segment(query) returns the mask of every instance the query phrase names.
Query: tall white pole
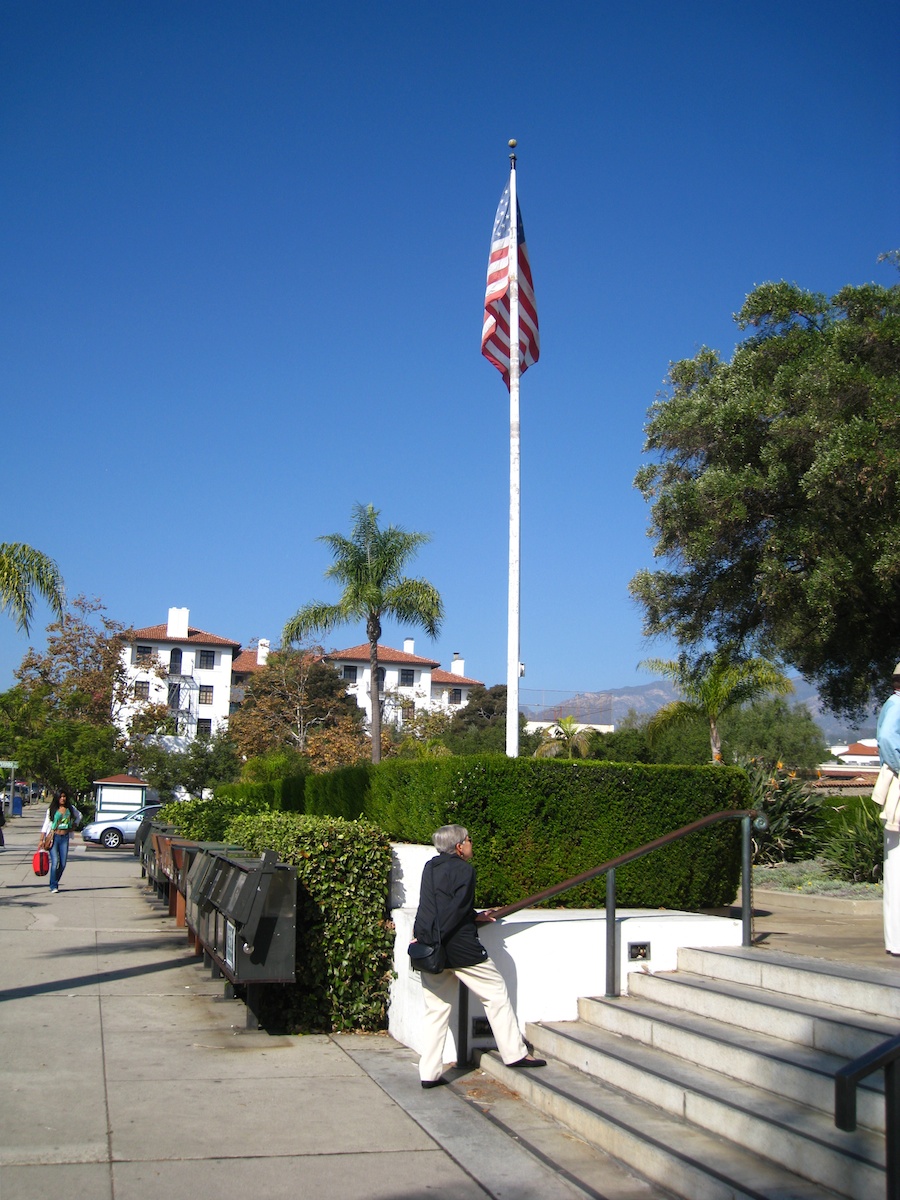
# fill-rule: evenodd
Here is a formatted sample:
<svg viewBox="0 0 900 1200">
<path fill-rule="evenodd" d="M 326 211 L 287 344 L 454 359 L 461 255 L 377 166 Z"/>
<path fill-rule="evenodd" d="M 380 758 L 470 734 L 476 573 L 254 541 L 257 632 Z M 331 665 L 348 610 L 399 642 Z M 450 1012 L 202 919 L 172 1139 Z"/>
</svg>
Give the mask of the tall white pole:
<svg viewBox="0 0 900 1200">
<path fill-rule="evenodd" d="M 520 426 L 519 403 L 519 298 L 518 271 L 518 214 L 516 194 L 516 169 L 515 140 L 511 140 L 510 201 L 509 297 L 510 301 L 510 357 L 509 380 L 510 406 L 510 492 L 507 689 L 506 752 L 507 757 L 518 757 L 519 746 L 520 598 Z"/>
</svg>

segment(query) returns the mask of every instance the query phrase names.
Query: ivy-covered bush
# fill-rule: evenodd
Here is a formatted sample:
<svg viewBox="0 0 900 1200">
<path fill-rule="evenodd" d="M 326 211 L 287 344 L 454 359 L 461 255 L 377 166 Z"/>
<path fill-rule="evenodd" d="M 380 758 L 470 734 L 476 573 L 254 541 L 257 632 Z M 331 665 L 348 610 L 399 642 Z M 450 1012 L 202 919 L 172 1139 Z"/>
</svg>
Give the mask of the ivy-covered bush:
<svg viewBox="0 0 900 1200">
<path fill-rule="evenodd" d="M 263 1025 L 298 1032 L 344 1030 L 376 1030 L 386 1027 L 388 995 L 392 972 L 393 927 L 388 911 L 391 858 L 389 840 L 381 830 L 366 822 L 271 812 L 234 818 L 225 831 L 225 836 L 255 855 L 272 848 L 280 860 L 296 865 L 298 878 L 296 985 L 271 985 L 263 990 Z"/>
<path fill-rule="evenodd" d="M 499 905 L 519 900 L 714 812 L 750 807 L 747 776 L 738 769 L 719 766 L 693 767 L 509 758 L 497 755 L 388 761 L 371 770 L 365 815 L 396 839 L 427 843 L 436 827 L 455 822 L 468 827 L 475 845 L 479 905 Z M 677 842 L 617 870 L 617 901 L 624 906 L 696 909 L 731 904 L 736 894 L 740 871 L 740 823 L 728 820 Z M 552 904 L 570 907 L 599 907 L 605 904 L 605 880 L 600 878 L 553 899 Z"/>
</svg>

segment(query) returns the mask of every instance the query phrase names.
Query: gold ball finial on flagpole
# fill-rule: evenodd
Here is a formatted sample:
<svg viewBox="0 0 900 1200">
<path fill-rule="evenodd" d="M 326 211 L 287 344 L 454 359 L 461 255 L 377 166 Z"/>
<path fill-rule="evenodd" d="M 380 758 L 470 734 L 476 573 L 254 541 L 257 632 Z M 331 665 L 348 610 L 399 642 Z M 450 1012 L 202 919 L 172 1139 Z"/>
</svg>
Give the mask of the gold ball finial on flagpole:
<svg viewBox="0 0 900 1200">
<path fill-rule="evenodd" d="M 508 144 L 511 151 L 509 157 L 512 164 L 515 164 L 517 156 L 516 157 L 515 149 L 517 145 L 517 139 L 509 139 Z"/>
</svg>

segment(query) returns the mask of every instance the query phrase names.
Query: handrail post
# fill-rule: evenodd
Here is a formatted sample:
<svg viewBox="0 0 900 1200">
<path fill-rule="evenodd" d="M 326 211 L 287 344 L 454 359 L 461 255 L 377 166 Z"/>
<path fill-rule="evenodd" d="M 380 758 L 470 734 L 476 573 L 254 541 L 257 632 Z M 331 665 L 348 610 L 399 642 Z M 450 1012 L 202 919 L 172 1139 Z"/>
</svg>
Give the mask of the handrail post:
<svg viewBox="0 0 900 1200">
<path fill-rule="evenodd" d="M 900 1140 L 897 1135 L 900 1130 L 900 1066 L 895 1058 L 884 1066 L 886 1153 L 886 1200 L 900 1200 Z"/>
<path fill-rule="evenodd" d="M 751 819 L 748 814 L 741 819 L 742 831 L 742 867 L 741 888 L 742 910 L 742 946 L 747 947 L 751 946 L 752 928 L 752 854 L 751 831 Z"/>
<path fill-rule="evenodd" d="M 615 997 L 619 995 L 617 980 L 617 969 L 618 963 L 615 877 L 615 868 L 610 868 L 606 875 L 606 906 L 605 910 L 606 932 L 606 997 Z"/>
</svg>

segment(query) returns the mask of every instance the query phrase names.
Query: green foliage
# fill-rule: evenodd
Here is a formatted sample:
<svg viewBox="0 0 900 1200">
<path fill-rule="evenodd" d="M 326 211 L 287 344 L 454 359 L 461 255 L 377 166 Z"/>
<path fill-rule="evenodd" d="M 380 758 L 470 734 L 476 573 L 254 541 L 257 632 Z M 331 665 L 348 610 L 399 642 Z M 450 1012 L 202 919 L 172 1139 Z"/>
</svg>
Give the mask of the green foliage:
<svg viewBox="0 0 900 1200">
<path fill-rule="evenodd" d="M 217 796 L 210 799 L 197 799 L 166 804 L 157 815 L 157 820 L 176 826 L 184 837 L 200 841 L 223 841 L 228 824 L 238 816 L 269 811 L 270 807 L 267 797 L 256 795 Z"/>
<path fill-rule="evenodd" d="M 827 758 L 829 750 L 822 732 L 806 706 L 801 703 L 791 705 L 781 697 L 756 702 L 731 711 L 722 721 L 722 736 L 727 758 L 731 756 L 733 760 L 745 758 L 757 758 L 770 763 L 783 762 L 793 769 L 812 769 Z"/>
<path fill-rule="evenodd" d="M 645 450 L 654 460 L 639 471 L 635 483 L 652 507 L 650 530 L 662 569 L 639 571 L 629 586 L 643 607 L 646 633 L 671 635 L 684 645 L 752 646 L 795 667 L 836 710 L 857 711 L 890 679 L 900 643 L 900 553 L 895 532 L 900 492 L 900 287 L 848 286 L 829 299 L 785 283 L 769 283 L 750 293 L 736 321 L 749 334 L 727 364 L 710 348 L 670 367 L 668 396 L 650 407 Z"/>
<path fill-rule="evenodd" d="M 63 616 L 65 599 L 63 580 L 56 563 L 43 553 L 23 543 L 2 543 L 0 547 L 0 610 L 9 613 L 20 629 L 28 634 L 33 617 L 36 595 L 40 595 L 51 607 L 60 620 Z"/>
<path fill-rule="evenodd" d="M 338 817 L 353 821 L 365 812 L 371 769 L 371 765 L 361 764 L 311 776 L 307 779 L 305 810 L 309 815 Z"/>
<path fill-rule="evenodd" d="M 255 855 L 272 848 L 281 860 L 296 865 L 298 877 L 297 950 L 297 980 L 295 985 L 273 985 L 264 990 L 263 1021 L 267 1028 L 279 1027 L 301 1032 L 344 1030 L 376 1030 L 385 1028 L 389 989 L 392 976 L 393 926 L 387 911 L 391 857 L 387 836 L 370 824 L 327 818 L 270 813 L 236 818 L 228 825 L 225 836 Z"/>
<path fill-rule="evenodd" d="M 769 821 L 769 829 L 755 836 L 754 863 L 758 865 L 773 865 L 785 862 L 801 861 L 812 857 L 822 835 L 823 817 L 821 799 L 809 792 L 808 784 L 793 771 L 787 771 L 779 764 L 774 766 L 760 759 L 751 759 L 742 762 L 750 783 L 752 807 L 760 810 Z"/>
<path fill-rule="evenodd" d="M 183 751 L 172 750 L 156 741 L 140 743 L 132 747 L 131 757 L 140 773 L 157 791 L 162 799 L 170 799 L 179 786 L 198 797 L 207 789 L 234 780 L 240 772 L 240 762 L 234 744 L 225 732 L 210 737 L 196 737 Z"/>
<path fill-rule="evenodd" d="M 829 874 L 838 879 L 856 883 L 872 883 L 881 880 L 883 871 L 884 828 L 876 807 L 868 797 L 849 799 L 837 812 L 821 848 L 821 854 Z"/>
<path fill-rule="evenodd" d="M 466 706 L 455 713 L 442 740 L 454 755 L 468 755 L 490 753 L 505 754 L 506 739 L 507 685 L 495 685 L 488 689 L 478 686 L 472 688 Z M 532 755 L 540 743 L 541 734 L 525 734 L 524 729 L 526 722 L 524 715 L 520 714 L 519 743 L 519 756 Z"/>
<path fill-rule="evenodd" d="M 435 828 L 448 823 L 460 823 L 470 830 L 476 845 L 479 904 L 507 904 L 588 869 L 713 812 L 749 806 L 747 778 L 742 771 L 720 767 L 691 768 L 482 756 L 416 761 L 388 760 L 372 772 L 365 814 L 394 838 L 427 844 Z M 739 823 L 725 822 L 628 865 L 616 874 L 620 901 L 631 906 L 694 908 L 731 903 L 736 892 L 740 862 Z M 561 906 L 603 906 L 606 886 L 600 879 L 562 896 Z"/>
<path fill-rule="evenodd" d="M 649 659 L 640 665 L 661 674 L 675 684 L 682 697 L 662 707 L 648 721 L 646 729 L 651 744 L 661 732 L 696 724 L 698 717 L 708 725 L 712 762 L 723 762 L 723 756 L 719 723 L 726 714 L 745 703 L 773 692 L 783 694 L 792 690 L 792 685 L 773 664 L 759 658 L 745 658 L 731 648 L 721 648 L 715 651 L 692 656 L 682 652 L 678 660 Z"/>
</svg>

